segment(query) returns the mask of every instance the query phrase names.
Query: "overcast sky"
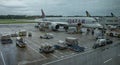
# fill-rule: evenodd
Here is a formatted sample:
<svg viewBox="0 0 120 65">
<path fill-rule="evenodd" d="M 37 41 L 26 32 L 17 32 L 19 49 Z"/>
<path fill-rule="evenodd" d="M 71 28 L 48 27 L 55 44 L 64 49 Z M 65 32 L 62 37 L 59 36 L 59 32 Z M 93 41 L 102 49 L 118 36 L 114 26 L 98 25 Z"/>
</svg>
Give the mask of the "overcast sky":
<svg viewBox="0 0 120 65">
<path fill-rule="evenodd" d="M 64 16 L 71 15 L 85 15 L 85 12 L 86 10 L 90 12 L 92 16 L 93 15 L 110 15 L 111 11 L 112 12 L 117 16 L 119 15 L 120 17 L 120 0 L 0 0 L 0 15 L 9 15 L 7 14 L 20 15 L 18 14 L 23 15 L 41 15 L 41 9 L 43 9 L 47 16 L 48 15 L 66 15 Z"/>
</svg>

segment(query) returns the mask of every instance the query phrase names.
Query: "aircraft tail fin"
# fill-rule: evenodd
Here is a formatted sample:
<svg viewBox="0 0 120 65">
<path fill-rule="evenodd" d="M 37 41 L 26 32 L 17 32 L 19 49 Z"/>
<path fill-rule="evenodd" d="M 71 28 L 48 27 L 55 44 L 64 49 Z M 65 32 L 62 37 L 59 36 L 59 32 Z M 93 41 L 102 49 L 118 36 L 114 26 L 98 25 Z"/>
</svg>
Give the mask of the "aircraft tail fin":
<svg viewBox="0 0 120 65">
<path fill-rule="evenodd" d="M 114 17 L 116 16 L 111 12 L 111 16 Z"/>
<path fill-rule="evenodd" d="M 91 16 L 88 11 L 86 11 L 86 15 L 87 17 L 91 17 Z"/>
<path fill-rule="evenodd" d="M 41 9 L 41 13 L 42 13 L 41 17 L 44 18 L 45 18 L 45 14 L 43 10 L 44 9 Z"/>
</svg>

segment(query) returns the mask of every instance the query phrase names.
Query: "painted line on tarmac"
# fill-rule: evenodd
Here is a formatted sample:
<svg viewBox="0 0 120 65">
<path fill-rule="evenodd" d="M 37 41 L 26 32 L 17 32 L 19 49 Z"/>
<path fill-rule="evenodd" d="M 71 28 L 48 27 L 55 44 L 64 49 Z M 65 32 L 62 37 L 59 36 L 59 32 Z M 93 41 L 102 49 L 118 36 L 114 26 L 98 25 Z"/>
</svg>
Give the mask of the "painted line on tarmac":
<svg viewBox="0 0 120 65">
<path fill-rule="evenodd" d="M 47 59 L 45 57 L 44 59 L 40 59 L 31 61 L 23 62 L 19 62 L 18 65 L 24 65 L 37 62 Z"/>
<path fill-rule="evenodd" d="M 2 52 L 0 50 L 1 55 L 4 65 L 6 65 L 4 57 Z"/>
<path fill-rule="evenodd" d="M 62 55 L 65 54 L 57 50 L 54 51 L 57 52 Z"/>
<path fill-rule="evenodd" d="M 50 54 L 56 58 L 58 58 L 58 56 L 54 54 Z M 39 49 L 39 47 L 36 43 L 36 47 L 38 47 Z M 34 49 L 37 53 L 38 51 Z M 33 42 L 35 41 L 31 41 Z M 51 43 L 50 45 L 52 45 Z M 33 44 L 34 43 L 32 43 L 32 44 Z M 44 55 L 44 57 L 45 57 L 45 56 Z"/>
<path fill-rule="evenodd" d="M 68 57 L 76 54 L 77 53 L 72 53 L 68 55 L 64 55 L 60 57 L 62 58 L 65 57 Z"/>
<path fill-rule="evenodd" d="M 29 40 L 31 39 L 24 39 L 29 43 L 30 43 L 35 46 L 39 48 L 40 46 L 36 44 L 32 44 L 35 43 L 37 43 L 31 40 L 31 42 Z M 34 43 L 31 43 L 32 41 Z"/>
<path fill-rule="evenodd" d="M 85 51 L 87 52 L 77 54 L 64 58 L 54 61 L 52 61 L 41 65 L 46 65 L 50 64 L 61 61 L 67 59 L 80 55 L 81 55 L 92 52 L 93 51 L 95 50 L 91 50 L 89 51 Z"/>
<path fill-rule="evenodd" d="M 62 55 L 65 54 L 57 50 L 54 50 L 57 52 Z M 58 56 L 54 54 L 51 54 L 55 57 L 58 58 Z M 49 42 L 51 46 L 53 46 L 51 42 Z M 48 43 L 48 42 L 47 41 L 47 43 Z"/>
<path fill-rule="evenodd" d="M 40 53 L 38 52 L 40 51 L 35 50 L 35 49 L 28 45 L 28 47 L 35 51 L 37 53 L 38 53 L 46 59 L 48 58 L 46 57 Z"/>
<path fill-rule="evenodd" d="M 50 54 L 56 58 L 58 58 L 58 56 L 56 56 L 55 54 Z M 35 44 L 37 48 L 38 47 L 39 48 L 39 46 L 37 44 Z M 45 57 L 44 58 L 46 58 L 44 55 L 40 54 Z M 34 49 L 35 51 L 38 52 L 38 51 Z M 32 45 L 33 43 L 31 43 Z M 50 44 L 50 45 L 52 45 Z M 33 41 L 32 42 L 33 42 Z"/>
<path fill-rule="evenodd" d="M 58 53 L 63 55 L 64 53 L 61 52 L 57 50 L 55 50 L 57 53 L 58 51 Z M 53 46 L 51 42 L 49 42 L 51 46 L 52 45 Z M 47 43 L 48 43 L 48 42 L 47 41 Z"/>
<path fill-rule="evenodd" d="M 65 55 L 65 54 L 57 50 L 54 51 L 57 52 L 62 55 L 60 56 L 58 56 L 54 54 L 50 54 L 56 58 L 58 58 L 58 59 L 62 57 L 69 56 L 69 55 Z M 54 45 L 50 42 L 46 41 L 46 43 L 50 43 L 51 47 L 52 46 Z M 71 55 L 73 54 L 69 54 Z"/>
<path fill-rule="evenodd" d="M 54 56 L 54 57 L 59 59 L 60 58 L 56 55 L 51 53 L 50 55 Z"/>
<path fill-rule="evenodd" d="M 103 62 L 106 63 L 112 60 L 112 58 L 109 59 Z"/>
</svg>

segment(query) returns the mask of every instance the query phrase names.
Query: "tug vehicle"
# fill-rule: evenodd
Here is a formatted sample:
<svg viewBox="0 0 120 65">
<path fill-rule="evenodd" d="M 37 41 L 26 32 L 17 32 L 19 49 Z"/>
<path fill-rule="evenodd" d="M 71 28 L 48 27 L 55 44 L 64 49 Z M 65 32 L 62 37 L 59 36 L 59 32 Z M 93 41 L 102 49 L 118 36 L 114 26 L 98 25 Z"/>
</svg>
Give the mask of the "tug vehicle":
<svg viewBox="0 0 120 65">
<path fill-rule="evenodd" d="M 22 40 L 24 39 L 20 37 L 16 37 L 16 46 L 20 47 L 21 48 L 25 48 L 26 47 L 26 43 Z"/>
<path fill-rule="evenodd" d="M 42 53 L 53 53 L 54 51 L 54 47 L 48 44 L 44 44 L 40 46 L 42 47 L 39 48 L 39 52 Z"/>
<path fill-rule="evenodd" d="M 53 38 L 53 34 L 51 33 L 46 33 L 46 34 L 39 37 L 42 39 L 52 39 Z"/>
</svg>

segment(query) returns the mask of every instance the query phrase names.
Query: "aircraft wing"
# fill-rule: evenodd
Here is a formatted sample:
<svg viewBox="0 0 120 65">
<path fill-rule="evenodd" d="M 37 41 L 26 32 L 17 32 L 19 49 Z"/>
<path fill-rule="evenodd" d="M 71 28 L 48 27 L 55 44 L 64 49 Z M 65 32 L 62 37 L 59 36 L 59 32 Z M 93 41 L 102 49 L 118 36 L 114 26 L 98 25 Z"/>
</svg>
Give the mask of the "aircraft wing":
<svg viewBox="0 0 120 65">
<path fill-rule="evenodd" d="M 94 23 L 92 24 L 84 24 L 81 26 L 85 27 L 96 28 L 102 28 L 104 27 L 100 24 L 98 23 Z"/>
</svg>

